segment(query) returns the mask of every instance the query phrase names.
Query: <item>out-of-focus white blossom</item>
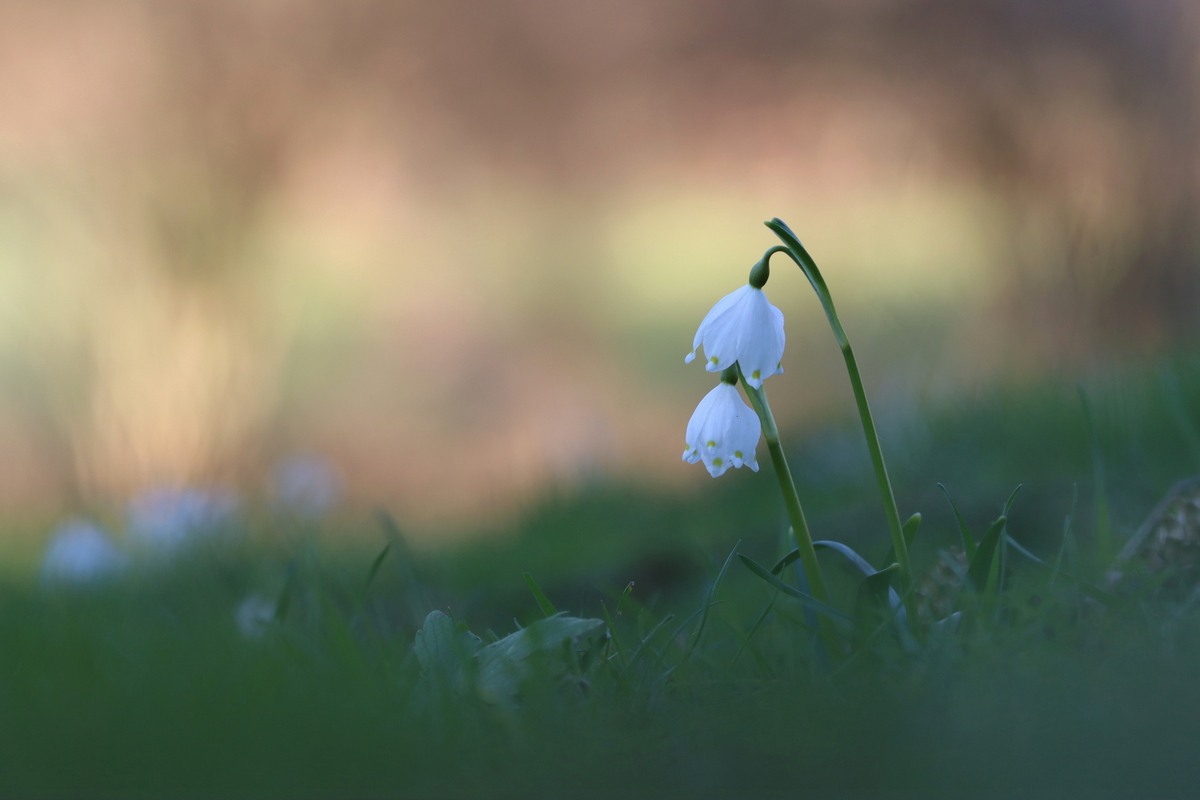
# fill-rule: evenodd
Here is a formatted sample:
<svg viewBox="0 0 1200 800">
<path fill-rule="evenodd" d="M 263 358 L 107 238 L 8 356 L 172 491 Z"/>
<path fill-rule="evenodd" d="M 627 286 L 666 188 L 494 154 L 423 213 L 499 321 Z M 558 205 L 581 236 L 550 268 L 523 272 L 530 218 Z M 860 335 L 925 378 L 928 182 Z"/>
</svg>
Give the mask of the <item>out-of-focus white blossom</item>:
<svg viewBox="0 0 1200 800">
<path fill-rule="evenodd" d="M 208 537 L 228 527 L 235 519 L 239 503 L 235 494 L 228 491 L 208 491 L 192 488 L 163 487 L 145 491 L 137 496 L 129 503 L 127 511 L 127 539 L 132 545 L 163 553 L 172 552 Z"/>
<path fill-rule="evenodd" d="M 74 519 L 60 525 L 53 535 L 46 551 L 41 570 L 41 578 L 45 583 L 79 585 L 93 584 L 112 577 L 124 571 L 128 564 L 128 558 L 115 544 L 106 532 L 93 522 L 82 519 Z"/>
<path fill-rule="evenodd" d="M 697 348 L 703 346 L 707 371 L 718 372 L 739 363 L 746 382 L 754 388 L 761 388 L 764 378 L 783 372 L 781 362 L 785 344 L 784 321 L 782 311 L 770 304 L 763 290 L 747 284 L 719 300 L 701 322 L 694 338 L 693 349 L 685 358 L 686 364 L 694 360 Z"/>
<path fill-rule="evenodd" d="M 341 481 L 334 467 L 325 459 L 315 456 L 297 456 L 280 461 L 272 474 L 272 488 L 276 502 L 282 509 L 300 516 L 314 518 L 326 515 L 336 507 L 341 499 Z"/>
<path fill-rule="evenodd" d="M 276 605 L 261 594 L 250 594 L 239 605 L 235 613 L 235 622 L 242 635 L 250 639 L 261 639 L 275 619 Z"/>
<path fill-rule="evenodd" d="M 683 460 L 691 464 L 701 460 L 713 477 L 718 477 L 731 467 L 748 466 L 753 472 L 758 470 L 755 451 L 761 432 L 761 424 L 757 415 L 742 399 L 735 385 L 723 381 L 700 401 L 687 426 L 686 443 Z"/>
</svg>

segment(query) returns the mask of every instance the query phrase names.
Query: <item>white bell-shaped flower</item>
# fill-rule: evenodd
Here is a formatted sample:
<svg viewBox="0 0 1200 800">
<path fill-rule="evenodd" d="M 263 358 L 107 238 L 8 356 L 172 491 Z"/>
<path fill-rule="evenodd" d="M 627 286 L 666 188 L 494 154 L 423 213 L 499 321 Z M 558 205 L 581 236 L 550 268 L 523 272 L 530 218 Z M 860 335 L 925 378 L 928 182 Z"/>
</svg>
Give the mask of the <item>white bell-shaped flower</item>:
<svg viewBox="0 0 1200 800">
<path fill-rule="evenodd" d="M 697 350 L 702 344 L 706 358 L 706 369 L 711 372 L 721 371 L 739 362 L 746 382 L 755 388 L 761 388 L 763 379 L 772 375 L 782 373 L 781 361 L 785 345 L 784 316 L 778 308 L 770 304 L 763 290 L 747 284 L 719 300 L 701 322 L 694 338 L 692 352 L 685 357 L 685 363 L 690 363 L 695 357 Z"/>
<path fill-rule="evenodd" d="M 729 468 L 747 466 L 753 471 L 758 470 L 755 451 L 761 432 L 761 423 L 753 409 L 746 405 L 734 384 L 723 381 L 700 401 L 688 424 L 686 432 L 686 447 L 682 459 L 690 464 L 701 460 L 713 477 L 719 477 Z"/>
</svg>

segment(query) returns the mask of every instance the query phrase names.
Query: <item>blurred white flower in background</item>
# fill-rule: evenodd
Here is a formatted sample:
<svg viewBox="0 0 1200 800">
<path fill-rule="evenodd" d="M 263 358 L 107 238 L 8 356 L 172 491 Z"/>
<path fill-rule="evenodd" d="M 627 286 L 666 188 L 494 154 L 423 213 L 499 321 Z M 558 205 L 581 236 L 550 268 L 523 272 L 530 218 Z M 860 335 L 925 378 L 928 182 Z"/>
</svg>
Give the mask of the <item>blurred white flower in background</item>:
<svg viewBox="0 0 1200 800">
<path fill-rule="evenodd" d="M 211 537 L 229 527 L 236 519 L 239 503 L 237 495 L 230 491 L 209 491 L 193 488 L 160 487 L 142 492 L 131 500 L 127 509 L 127 540 L 131 546 L 144 548 L 160 553 L 169 553 Z"/>
<path fill-rule="evenodd" d="M 683 460 L 691 464 L 702 460 L 712 476 L 717 478 L 731 467 L 748 466 L 753 472 L 758 470 L 755 451 L 761 432 L 761 423 L 753 409 L 746 405 L 734 384 L 723 381 L 700 401 L 687 426 Z"/>
<path fill-rule="evenodd" d="M 276 604 L 260 594 L 251 594 L 242 601 L 236 610 L 235 615 L 236 625 L 243 636 L 250 639 L 261 639 L 274 621 L 276 612 Z"/>
<path fill-rule="evenodd" d="M 770 303 L 762 290 L 748 284 L 719 300 L 702 320 L 695 335 L 692 350 L 685 358 L 685 363 L 690 363 L 695 357 L 697 348 L 703 346 L 706 359 L 706 370 L 717 373 L 739 362 L 747 383 L 756 389 L 761 388 L 763 379 L 782 372 L 781 361 L 785 345 L 784 318 L 782 312 Z"/>
<path fill-rule="evenodd" d="M 41 579 L 47 583 L 80 585 L 91 584 L 105 580 L 123 572 L 128 565 L 128 557 L 116 545 L 105 531 L 93 522 L 83 519 L 73 519 L 60 525 L 53 534 L 45 554 L 41 572 Z"/>
<path fill-rule="evenodd" d="M 308 455 L 289 458 L 277 463 L 272 476 L 272 492 L 278 506 L 282 509 L 300 516 L 312 518 L 322 517 L 334 509 L 341 500 L 342 492 L 341 480 L 334 466 L 327 460 L 318 456 Z"/>
</svg>

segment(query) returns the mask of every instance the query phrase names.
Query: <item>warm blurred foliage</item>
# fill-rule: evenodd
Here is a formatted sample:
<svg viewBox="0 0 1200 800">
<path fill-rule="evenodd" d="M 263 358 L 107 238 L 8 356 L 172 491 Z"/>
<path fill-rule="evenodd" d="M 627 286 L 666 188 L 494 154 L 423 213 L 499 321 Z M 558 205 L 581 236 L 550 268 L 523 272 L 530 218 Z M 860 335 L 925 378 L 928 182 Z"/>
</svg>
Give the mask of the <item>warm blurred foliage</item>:
<svg viewBox="0 0 1200 800">
<path fill-rule="evenodd" d="M 233 483 L 253 490 L 277 456 L 321 451 L 341 467 L 354 499 L 387 504 L 415 522 L 464 521 L 548 485 L 617 469 L 665 480 L 709 480 L 678 462 L 686 416 L 712 378 L 681 363 L 698 320 L 773 241 L 760 221 L 778 215 L 791 223 L 824 267 L 883 406 L 992 373 L 1055 368 L 1114 353 L 1151 353 L 1192 335 L 1197 308 L 1200 5 L 1181 0 L 816 0 L 408 1 L 380 0 L 29 0 L 0 3 L 0 495 L 8 507 L 118 501 L 153 483 Z M 803 283 L 780 262 L 771 295 L 789 316 L 790 350 L 778 397 L 787 414 L 826 414 L 846 391 L 826 329 Z"/>
</svg>

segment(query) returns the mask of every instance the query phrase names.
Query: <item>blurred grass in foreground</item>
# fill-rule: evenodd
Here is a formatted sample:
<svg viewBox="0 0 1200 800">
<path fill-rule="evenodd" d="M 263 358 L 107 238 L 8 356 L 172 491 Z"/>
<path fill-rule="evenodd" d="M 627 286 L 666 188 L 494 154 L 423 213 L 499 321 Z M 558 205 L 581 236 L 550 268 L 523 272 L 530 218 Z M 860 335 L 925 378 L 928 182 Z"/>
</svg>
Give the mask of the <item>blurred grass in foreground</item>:
<svg viewBox="0 0 1200 800">
<path fill-rule="evenodd" d="M 1191 755 L 1200 709 L 1198 627 L 1194 606 L 1180 608 L 1146 595 L 1103 609 L 1062 578 L 1051 590 L 1040 567 L 1010 558 L 1011 586 L 999 613 L 907 657 L 885 643 L 846 666 L 831 668 L 813 656 L 802 609 L 781 596 L 748 644 L 745 639 L 772 592 L 734 560 L 714 597 L 702 636 L 695 620 L 731 547 L 769 565 L 785 551 L 783 510 L 762 474 L 712 484 L 700 496 L 648 494 L 633 487 L 602 486 L 549 501 L 503 535 L 442 551 L 413 553 L 387 524 L 377 542 L 390 548 L 371 575 L 378 552 L 336 547 L 336 534 L 258 521 L 239 542 L 91 591 L 46 591 L 11 573 L 0 592 L 0 794 L 23 796 L 231 796 L 936 797 L 1186 796 L 1200 771 Z M 1074 384 L 1045 384 L 1005 390 L 882 425 L 902 513 L 925 513 L 913 559 L 926 569 L 958 533 L 934 481 L 945 482 L 978 535 L 1017 482 L 1026 485 L 1011 514 L 1010 534 L 1048 561 L 1055 558 L 1074 483 L 1079 484 L 1080 511 L 1073 523 L 1085 569 L 1091 547 L 1092 444 Z M 1088 377 L 1117 543 L 1129 535 L 1168 486 L 1200 467 L 1187 410 L 1200 403 L 1200 370 L 1191 355 L 1155 367 L 1114 369 Z M 529 571 L 559 611 L 598 619 L 616 611 L 609 633 L 624 642 L 629 668 L 606 668 L 580 643 L 567 673 L 537 661 L 512 706 L 466 695 L 430 696 L 413 653 L 413 635 L 430 610 L 447 610 L 487 642 L 543 617 L 521 576 Z M 793 442 L 797 477 L 817 538 L 840 538 L 877 564 L 888 544 L 862 445 L 852 431 L 834 429 Z M 280 618 L 248 637 L 234 624 L 238 606 L 258 592 Z M 854 583 L 835 556 L 827 556 L 836 601 L 845 608 Z M 649 649 L 633 667 L 633 649 L 647 637 Z"/>
</svg>

